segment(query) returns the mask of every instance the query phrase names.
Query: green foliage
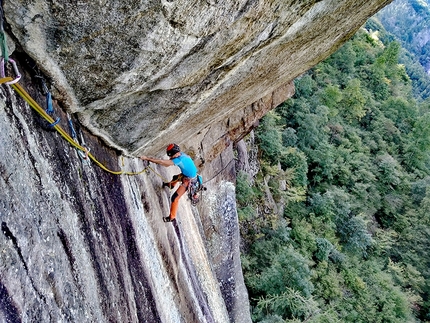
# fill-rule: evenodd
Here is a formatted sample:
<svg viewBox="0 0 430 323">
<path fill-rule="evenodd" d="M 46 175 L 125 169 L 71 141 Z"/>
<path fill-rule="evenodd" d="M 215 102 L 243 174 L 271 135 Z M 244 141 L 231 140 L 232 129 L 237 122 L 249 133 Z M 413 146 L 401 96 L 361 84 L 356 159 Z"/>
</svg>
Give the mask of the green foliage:
<svg viewBox="0 0 430 323">
<path fill-rule="evenodd" d="M 239 172 L 236 179 L 236 192 L 237 208 L 238 216 L 240 221 L 250 221 L 254 219 L 257 214 L 255 209 L 253 205 L 253 201 L 258 197 L 251 185 L 249 178 L 247 174 L 243 172 Z"/>
<path fill-rule="evenodd" d="M 421 65 L 416 59 L 416 58 L 407 53 L 401 53 L 401 62 L 404 66 L 408 77 L 413 86 L 412 90 L 415 97 L 421 100 L 425 100 L 426 98 L 430 97 L 430 83 L 429 85 L 430 76 L 426 72 Z"/>
<path fill-rule="evenodd" d="M 333 246 L 327 239 L 323 238 L 317 238 L 316 241 L 317 250 L 315 254 L 315 256 L 318 260 L 323 261 L 328 261 L 330 255 L 334 248 Z"/>
<path fill-rule="evenodd" d="M 389 86 L 390 82 L 386 77 L 384 69 L 384 61 L 376 61 L 371 65 L 362 67 L 360 71 L 360 76 L 363 81 L 364 85 L 372 94 L 375 100 L 380 101 L 386 100 L 389 96 L 390 92 Z"/>
<path fill-rule="evenodd" d="M 389 70 L 396 66 L 398 63 L 400 48 L 401 48 L 400 44 L 396 41 L 391 41 L 385 49 L 383 53 L 380 57 L 379 59 L 383 60 L 384 62 L 387 66 L 387 70 Z"/>
<path fill-rule="evenodd" d="M 323 91 L 321 91 L 320 98 L 321 102 L 326 106 L 328 107 L 330 112 L 330 116 L 335 117 L 338 113 L 338 104 L 342 101 L 343 97 L 343 93 L 342 92 L 339 88 L 339 86 L 330 84 L 325 87 Z"/>
<path fill-rule="evenodd" d="M 414 86 L 413 91 L 417 98 L 421 99 L 425 99 L 430 96 L 429 81 L 430 78 L 425 71 L 422 66 L 429 67 L 428 62 L 429 53 L 428 48 L 430 44 L 423 42 L 422 38 L 423 30 L 427 30 L 430 17 L 429 4 L 422 0 L 408 0 L 406 1 L 395 1 L 392 5 L 388 6 L 377 14 L 377 18 L 381 21 L 387 31 L 383 30 L 385 34 L 390 33 L 396 37 L 400 43 L 408 52 L 404 50 L 400 52 L 400 62 L 405 65 L 408 74 Z M 386 44 L 389 39 L 387 37 L 384 43 Z"/>
<path fill-rule="evenodd" d="M 425 1 L 421 0 L 411 0 L 411 4 L 413 8 L 417 13 L 421 15 L 425 14 L 428 15 L 430 14 L 429 6 L 428 5 Z"/>
<path fill-rule="evenodd" d="M 347 120 L 351 121 L 355 119 L 360 119 L 365 116 L 366 112 L 365 107 L 366 99 L 361 90 L 361 83 L 359 79 L 353 79 L 349 80 L 342 94 L 343 99 L 341 100 L 340 104 L 342 108 L 342 112 Z"/>
<path fill-rule="evenodd" d="M 250 286 L 258 292 L 264 295 L 277 295 L 283 293 L 287 287 L 299 292 L 303 297 L 309 297 L 314 289 L 310 279 L 311 272 L 308 266 L 308 261 L 292 248 L 284 248 L 271 259 L 270 266 L 264 268 L 258 277 L 258 279 L 250 280 Z"/>
<path fill-rule="evenodd" d="M 294 128 L 288 127 L 282 132 L 282 142 L 283 146 L 288 147 L 292 147 L 296 146 L 298 139 L 297 134 L 296 136 L 296 131 Z"/>
<path fill-rule="evenodd" d="M 281 157 L 282 149 L 282 141 L 281 128 L 276 124 L 279 118 L 275 113 L 269 112 L 262 120 L 257 132 L 257 138 L 259 142 L 259 147 L 262 153 L 264 158 L 274 164 L 278 163 Z"/>
<path fill-rule="evenodd" d="M 400 131 L 405 134 L 409 133 L 412 129 L 414 125 L 415 121 L 418 117 L 418 108 L 414 103 L 410 102 L 405 99 L 401 97 L 391 97 L 383 103 L 381 109 L 386 117 L 394 122 L 394 126 Z"/>
<path fill-rule="evenodd" d="M 270 313 L 272 317 L 274 312 L 276 317 L 298 318 L 300 320 L 306 319 L 315 314 L 318 310 L 318 304 L 311 298 L 306 298 L 297 291 L 287 287 L 284 293 L 276 295 L 270 295 L 266 297 L 261 297 L 258 301 L 254 317 L 258 318 L 268 314 L 265 313 Z"/>
<path fill-rule="evenodd" d="M 327 134 L 329 130 L 327 129 L 328 117 L 329 112 L 327 107 L 323 106 L 318 106 L 315 110 L 315 112 L 298 112 L 295 120 L 297 123 L 297 137 L 300 138 L 299 148 L 314 148 L 320 145 L 321 142 L 326 142 L 328 138 Z"/>
<path fill-rule="evenodd" d="M 251 186 L 250 181 L 247 174 L 244 172 L 239 172 L 236 179 L 236 197 L 237 201 L 240 206 L 246 206 L 250 204 L 255 197 L 255 195 L 254 191 Z"/>
<path fill-rule="evenodd" d="M 327 61 L 343 75 L 352 75 L 355 71 L 355 67 L 356 53 L 351 42 L 348 42 L 343 45 L 342 49 L 334 53 Z"/>
<path fill-rule="evenodd" d="M 236 195 L 243 242 L 243 270 L 251 301 L 253 321 L 258 322 L 382 322 L 428 322 L 430 318 L 430 252 L 428 246 L 430 239 L 430 136 L 430 101 L 421 99 L 430 93 L 430 79 L 418 73 L 417 67 L 400 46 L 378 21 L 371 20 L 365 25 L 371 32 L 361 30 L 337 52 L 295 81 L 296 95 L 263 118 L 256 132 L 260 153 L 260 170 L 251 183 L 245 174 L 238 174 Z"/>
<path fill-rule="evenodd" d="M 316 84 L 315 82 L 310 75 L 304 75 L 303 77 L 299 78 L 295 81 L 296 91 L 296 95 L 301 96 L 309 96 L 314 92 L 316 88 Z"/>
<path fill-rule="evenodd" d="M 404 149 L 405 151 L 404 163 L 411 169 L 416 169 L 420 170 L 425 171 L 429 163 L 429 156 L 428 152 L 430 148 L 430 113 L 426 113 L 415 121 L 413 128 L 407 139 L 408 139 Z"/>
<path fill-rule="evenodd" d="M 323 299 L 330 302 L 336 302 L 340 300 L 344 294 L 342 289 L 344 285 L 343 277 L 326 261 L 323 262 L 319 263 L 315 269 L 314 280 L 314 284 L 316 288 L 315 296 L 318 296 L 318 299 Z"/>
<path fill-rule="evenodd" d="M 355 252 L 360 251 L 363 255 L 367 255 L 367 248 L 371 246 L 373 241 L 370 234 L 367 229 L 366 221 L 362 217 L 356 216 L 351 217 L 351 218 L 338 221 L 338 231 L 341 238 L 342 242 L 344 242 L 345 249 Z"/>
<path fill-rule="evenodd" d="M 281 159 L 281 163 L 282 169 L 293 169 L 293 177 L 290 181 L 290 185 L 294 187 L 307 187 L 307 177 L 308 167 L 306 155 L 302 152 L 296 148 L 288 147 L 290 148 L 285 149 Z"/>
</svg>

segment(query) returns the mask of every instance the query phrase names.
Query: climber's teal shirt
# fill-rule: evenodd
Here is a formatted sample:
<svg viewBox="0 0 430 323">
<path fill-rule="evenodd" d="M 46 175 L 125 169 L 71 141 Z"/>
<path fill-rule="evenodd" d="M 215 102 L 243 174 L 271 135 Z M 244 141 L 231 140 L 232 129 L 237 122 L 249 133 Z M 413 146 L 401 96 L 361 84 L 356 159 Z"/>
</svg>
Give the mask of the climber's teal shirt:
<svg viewBox="0 0 430 323">
<path fill-rule="evenodd" d="M 173 163 L 180 168 L 183 175 L 190 178 L 194 178 L 197 174 L 197 169 L 192 159 L 186 154 L 182 152 L 181 152 L 180 156 L 172 159 Z"/>
</svg>

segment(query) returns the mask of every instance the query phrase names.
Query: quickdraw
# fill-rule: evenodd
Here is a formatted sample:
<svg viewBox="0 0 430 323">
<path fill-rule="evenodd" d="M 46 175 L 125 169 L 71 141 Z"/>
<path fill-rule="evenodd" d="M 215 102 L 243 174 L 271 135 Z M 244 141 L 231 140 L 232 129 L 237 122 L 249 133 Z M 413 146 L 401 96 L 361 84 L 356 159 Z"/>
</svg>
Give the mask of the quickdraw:
<svg viewBox="0 0 430 323">
<path fill-rule="evenodd" d="M 106 171 L 112 174 L 117 175 L 138 175 L 146 171 L 146 166 L 142 171 L 136 172 L 129 172 L 121 170 L 117 171 L 112 170 L 106 167 L 91 154 L 88 149 L 73 140 L 73 139 L 68 133 L 67 134 L 59 124 L 55 124 L 53 127 L 60 135 L 74 147 L 83 152 L 85 152 L 85 156 L 88 157 L 101 168 Z M 47 121 L 51 124 L 55 123 L 55 120 L 42 108 L 39 105 L 20 85 L 18 82 L 10 83 L 12 79 L 11 77 L 6 77 L 2 76 L 0 79 L 0 83 L 11 84 L 11 86 L 28 104 L 31 107 L 38 113 Z"/>
<path fill-rule="evenodd" d="M 4 57 L 2 57 L 0 65 L 0 76 L 1 78 L 5 78 L 5 63 L 9 61 L 12 65 L 13 69 L 15 73 L 15 78 L 12 80 L 4 83 L 11 85 L 17 83 L 21 78 L 21 74 L 20 74 L 15 61 L 14 60 L 10 58 L 6 61 Z"/>
<path fill-rule="evenodd" d="M 40 79 L 42 85 L 42 89 L 44 96 L 45 94 L 46 102 L 46 108 L 45 110 L 47 114 L 49 114 L 54 120 L 54 112 L 55 112 L 53 107 L 52 96 L 47 86 L 43 77 L 39 75 L 35 76 Z M 53 128 L 55 125 L 59 123 L 61 119 L 58 116 L 55 121 L 52 123 L 48 124 L 48 128 Z"/>
<path fill-rule="evenodd" d="M 83 164 L 88 165 L 90 164 L 90 160 L 88 155 L 90 150 L 86 145 L 84 141 L 84 139 L 82 133 L 80 135 L 80 145 L 85 148 L 85 151 L 84 151 L 77 149 L 78 156 L 79 156 Z M 76 132 L 74 128 L 72 120 L 68 112 L 67 115 L 69 126 L 71 132 L 71 136 L 76 143 L 79 144 L 79 143 Z"/>
<path fill-rule="evenodd" d="M 163 177 L 147 164 L 140 172 L 129 172 L 121 170 L 115 171 L 110 169 L 105 166 L 90 153 L 90 149 L 85 144 L 81 133 L 81 144 L 79 143 L 69 115 L 68 116 L 69 125 L 71 129 L 72 136 L 65 132 L 59 124 L 61 118 L 53 119 L 53 112 L 52 97 L 43 78 L 38 75 L 35 76 L 41 78 L 43 91 L 46 96 L 46 110 L 42 109 L 39 105 L 18 83 L 21 78 L 16 62 L 13 59 L 9 58 L 5 32 L 3 26 L 4 18 L 2 5 L 2 1 L 0 0 L 0 47 L 2 55 L 0 63 L 0 84 L 9 84 L 27 103 L 31 107 L 49 123 L 49 127 L 54 129 L 67 141 L 78 150 L 78 154 L 83 162 L 89 163 L 90 159 L 102 169 L 114 175 L 138 175 L 148 171 L 148 168 L 164 180 Z M 6 76 L 5 70 L 6 64 L 9 62 L 12 66 L 13 70 L 15 74 L 14 78 L 10 76 Z"/>
</svg>

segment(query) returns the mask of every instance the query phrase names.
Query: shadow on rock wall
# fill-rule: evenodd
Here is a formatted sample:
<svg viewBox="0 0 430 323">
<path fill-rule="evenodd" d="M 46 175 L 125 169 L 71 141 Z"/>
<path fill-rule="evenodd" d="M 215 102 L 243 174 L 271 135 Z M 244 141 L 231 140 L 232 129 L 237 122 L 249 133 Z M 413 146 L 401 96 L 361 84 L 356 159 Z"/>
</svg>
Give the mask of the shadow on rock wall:
<svg viewBox="0 0 430 323">
<path fill-rule="evenodd" d="M 168 211 L 171 191 L 161 188 L 161 179 L 152 171 L 135 176 L 113 175 L 103 170 L 94 163 L 84 164 L 79 157 L 78 152 L 55 131 L 49 129 L 41 119 L 17 94 L 9 85 L 2 85 L 0 89 L 0 154 L 0 217 L 2 229 L 0 236 L 0 319 L 9 322 L 27 321 L 100 322 L 112 321 L 131 322 L 250 322 L 246 293 L 242 299 L 241 318 L 237 315 L 236 303 L 223 300 L 229 289 L 220 288 L 222 271 L 214 260 L 210 237 L 205 236 L 204 224 L 209 216 L 216 218 L 216 210 L 210 209 L 204 203 L 193 209 L 188 200 L 182 197 L 177 223 L 163 223 L 162 218 Z M 83 129 L 72 115 L 76 131 L 83 136 L 91 152 L 106 167 L 137 172 L 144 166 L 139 159 L 124 158 Z M 35 100 L 43 106 L 45 98 L 34 85 L 37 81 L 25 73 L 22 84 Z M 67 117 L 54 101 L 55 111 L 61 119 L 60 124 L 65 131 L 69 131 Z M 168 178 L 174 174 L 175 170 L 154 168 L 158 174 Z M 215 178 L 205 199 L 218 192 Z M 229 258 L 239 262 L 238 248 L 232 248 Z M 240 265 L 233 274 L 241 278 Z M 228 221 L 237 221 L 233 212 Z"/>
</svg>

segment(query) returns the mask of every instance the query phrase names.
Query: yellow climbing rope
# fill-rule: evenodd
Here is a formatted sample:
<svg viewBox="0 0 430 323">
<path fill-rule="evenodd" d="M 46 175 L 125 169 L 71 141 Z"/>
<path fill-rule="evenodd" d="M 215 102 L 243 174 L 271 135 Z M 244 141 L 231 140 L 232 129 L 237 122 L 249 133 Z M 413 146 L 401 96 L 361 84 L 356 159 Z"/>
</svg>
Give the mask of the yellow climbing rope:
<svg viewBox="0 0 430 323">
<path fill-rule="evenodd" d="M 115 171 L 110 169 L 105 166 L 99 161 L 84 147 L 75 142 L 71 136 L 66 132 L 62 128 L 62 127 L 57 124 L 52 127 L 58 132 L 58 133 L 74 147 L 86 153 L 91 160 L 104 170 L 112 174 L 117 175 L 138 175 L 144 172 L 149 168 L 157 174 L 153 169 L 148 166 L 142 170 L 138 172 L 130 172 L 121 170 L 119 171 Z M 44 109 L 40 107 L 22 87 L 17 83 L 13 84 L 10 84 L 13 89 L 38 113 L 47 121 L 52 125 L 55 121 L 50 115 L 46 113 Z M 0 79 L 0 84 L 10 82 L 14 79 L 11 77 L 5 77 Z"/>
<path fill-rule="evenodd" d="M 148 168 L 161 177 L 161 175 L 155 172 L 149 165 L 139 172 L 127 172 L 122 170 L 118 171 L 111 170 L 106 167 L 93 156 L 88 150 L 88 149 L 79 144 L 66 132 L 58 125 L 58 121 L 53 120 L 53 118 L 33 100 L 29 94 L 17 83 L 21 78 L 16 62 L 9 57 L 6 38 L 3 25 L 4 17 L 2 8 L 0 5 L 0 47 L 2 56 L 0 56 L 0 84 L 6 83 L 10 85 L 24 100 L 46 120 L 51 124 L 56 131 L 74 147 L 82 151 L 95 163 L 104 170 L 112 174 L 117 175 L 125 174 L 126 175 L 137 175 L 145 172 Z M 15 74 L 15 78 L 5 76 L 5 65 L 7 62 L 11 63 Z"/>
</svg>

